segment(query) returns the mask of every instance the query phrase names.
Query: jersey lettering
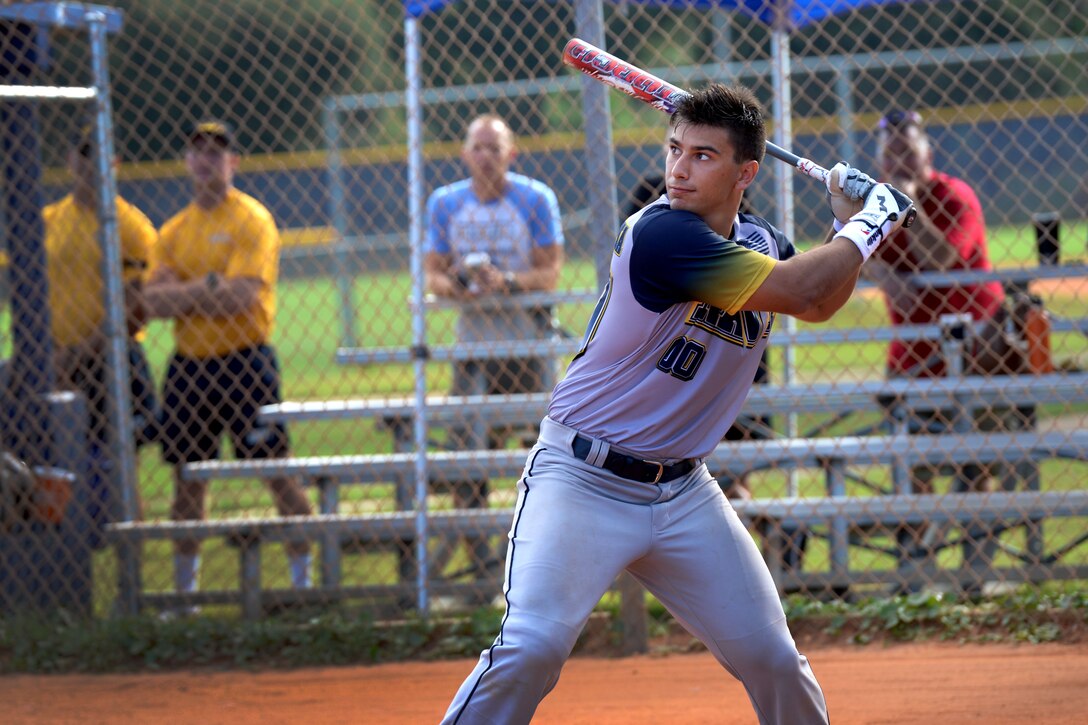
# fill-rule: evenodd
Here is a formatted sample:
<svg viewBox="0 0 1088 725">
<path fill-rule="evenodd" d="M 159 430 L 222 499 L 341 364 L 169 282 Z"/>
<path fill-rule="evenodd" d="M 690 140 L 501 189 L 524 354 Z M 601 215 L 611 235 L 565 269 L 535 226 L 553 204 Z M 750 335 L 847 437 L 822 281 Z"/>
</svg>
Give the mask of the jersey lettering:
<svg viewBox="0 0 1088 725">
<path fill-rule="evenodd" d="M 731 315 L 718 307 L 705 303 L 698 303 L 686 322 L 691 325 L 707 331 L 725 340 L 746 348 L 752 348 L 760 338 L 768 337 L 775 313 L 743 310 Z"/>
<path fill-rule="evenodd" d="M 697 217 L 670 209 L 664 196 L 631 217 L 618 246 L 609 238 L 618 254 L 610 254 L 609 281 L 588 322 L 580 350 L 552 394 L 548 415 L 554 420 L 650 459 L 704 457 L 714 450 L 744 403 L 775 317 L 768 313 L 741 309 L 744 289 L 752 283 L 750 275 L 766 268 L 749 254 L 740 254 Z M 794 252 L 787 239 L 762 218 L 739 213 L 733 224 L 733 242 L 774 259 L 788 259 Z"/>
<path fill-rule="evenodd" d="M 706 354 L 706 348 L 698 342 L 689 339 L 684 336 L 680 336 L 673 341 L 659 360 L 656 368 L 686 382 L 693 379 Z"/>
</svg>

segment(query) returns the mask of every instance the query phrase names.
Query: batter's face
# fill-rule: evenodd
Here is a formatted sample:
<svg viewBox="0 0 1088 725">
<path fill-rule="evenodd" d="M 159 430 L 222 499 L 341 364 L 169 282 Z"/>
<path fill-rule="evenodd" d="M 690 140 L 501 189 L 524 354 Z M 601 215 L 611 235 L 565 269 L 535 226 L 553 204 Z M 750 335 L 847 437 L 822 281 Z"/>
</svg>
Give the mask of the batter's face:
<svg viewBox="0 0 1088 725">
<path fill-rule="evenodd" d="M 666 184 L 671 208 L 693 212 L 707 221 L 714 230 L 724 235 L 728 233 L 736 214 L 743 192 L 755 178 L 759 165 L 754 159 L 737 163 L 729 132 L 722 128 L 684 123 L 670 128 L 666 146 Z"/>
</svg>

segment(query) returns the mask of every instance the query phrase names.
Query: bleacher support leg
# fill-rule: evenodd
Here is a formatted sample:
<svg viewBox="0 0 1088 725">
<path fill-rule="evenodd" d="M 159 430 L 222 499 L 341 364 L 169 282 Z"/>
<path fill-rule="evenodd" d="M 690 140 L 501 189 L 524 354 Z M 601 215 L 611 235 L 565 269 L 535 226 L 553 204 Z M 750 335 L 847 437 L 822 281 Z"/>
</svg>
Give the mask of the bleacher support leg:
<svg viewBox="0 0 1088 725">
<path fill-rule="evenodd" d="M 260 541 L 258 536 L 245 536 L 240 538 L 241 591 L 244 618 L 248 620 L 257 620 L 263 615 L 261 603 Z"/>
<path fill-rule="evenodd" d="M 341 579 L 341 561 L 342 555 L 339 538 L 336 534 L 328 532 L 322 535 L 321 542 L 320 580 L 323 587 L 331 589 L 339 587 Z M 339 482 L 330 477 L 322 476 L 316 478 L 316 484 L 319 490 L 320 502 L 320 514 L 338 514 L 339 496 Z"/>
<path fill-rule="evenodd" d="M 627 572 L 622 572 L 619 577 L 618 584 L 621 600 L 621 607 L 622 639 L 621 643 L 622 655 L 628 655 L 648 652 L 648 635 L 647 612 L 643 587 Z"/>
</svg>

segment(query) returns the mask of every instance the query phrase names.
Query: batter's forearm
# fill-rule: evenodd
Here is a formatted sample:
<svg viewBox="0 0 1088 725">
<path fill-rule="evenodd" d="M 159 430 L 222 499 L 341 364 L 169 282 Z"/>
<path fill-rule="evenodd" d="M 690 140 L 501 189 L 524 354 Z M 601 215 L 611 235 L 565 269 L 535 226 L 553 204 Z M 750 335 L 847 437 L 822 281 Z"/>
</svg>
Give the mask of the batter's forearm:
<svg viewBox="0 0 1088 725">
<path fill-rule="evenodd" d="M 764 281 L 744 305 L 744 309 L 777 312 L 816 322 L 828 319 L 849 297 L 860 271 L 862 260 L 860 253 L 851 241 L 837 236 L 829 243 L 776 264 Z"/>
<path fill-rule="evenodd" d="M 840 237 L 836 237 L 826 245 L 809 251 L 781 263 L 790 267 L 798 298 L 812 300 L 812 306 L 820 305 L 843 295 L 846 290 L 843 302 L 853 288 L 860 273 L 862 262 L 861 256 L 851 242 Z"/>
<path fill-rule="evenodd" d="M 814 321 L 820 321 L 828 319 L 843 307 L 853 294 L 860 274 L 860 269 L 859 273 L 855 275 L 845 283 L 834 293 L 829 297 L 817 305 L 813 315 Z"/>
</svg>

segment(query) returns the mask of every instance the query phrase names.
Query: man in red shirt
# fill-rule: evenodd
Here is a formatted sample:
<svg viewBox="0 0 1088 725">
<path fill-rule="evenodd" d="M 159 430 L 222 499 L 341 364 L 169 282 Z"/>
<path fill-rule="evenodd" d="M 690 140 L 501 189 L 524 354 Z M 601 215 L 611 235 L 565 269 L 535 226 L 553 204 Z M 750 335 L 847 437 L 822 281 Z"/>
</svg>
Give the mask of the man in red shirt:
<svg viewBox="0 0 1088 725">
<path fill-rule="evenodd" d="M 892 324 L 937 324 L 942 315 L 967 313 L 976 321 L 992 318 L 1004 304 L 1005 293 L 999 281 L 943 287 L 919 288 L 908 283 L 911 274 L 922 271 L 993 270 L 988 254 L 983 214 L 977 195 L 965 181 L 934 170 L 932 150 L 919 113 L 912 111 L 892 111 L 879 122 L 878 157 L 884 180 L 915 200 L 918 215 L 913 225 L 890 236 L 875 252 L 864 273 L 883 290 Z M 888 377 L 941 377 L 947 373 L 938 340 L 895 341 L 889 347 L 887 361 Z M 939 434 L 951 428 L 954 418 L 964 411 L 939 410 L 913 414 L 909 423 L 912 433 Z M 1026 421 L 1014 409 L 973 416 L 972 425 L 977 430 L 1014 429 L 1024 427 Z M 970 463 L 956 471 L 955 490 L 990 490 L 990 469 Z M 928 550 L 940 536 L 940 528 L 924 525 L 902 532 L 901 543 L 915 546 L 916 555 Z M 914 492 L 933 493 L 933 478 L 941 472 L 933 466 L 912 467 L 911 481 Z M 964 557 L 967 562 L 980 555 L 982 543 L 965 538 Z"/>
<path fill-rule="evenodd" d="M 910 274 L 923 271 L 976 270 L 991 271 L 983 215 L 977 195 L 965 181 L 934 170 L 932 150 L 918 113 L 911 111 L 894 111 L 881 119 L 878 138 L 878 154 L 884 180 L 915 200 L 918 216 L 911 228 L 900 230 L 880 246 L 870 262 L 868 274 L 883 291 L 893 325 L 937 323 L 942 315 L 968 312 L 975 321 L 991 318 L 1003 304 L 1004 292 L 998 281 L 925 289 L 914 288 L 906 281 Z M 945 367 L 937 340 L 895 341 L 890 346 L 887 364 L 891 376 L 930 377 L 943 376 Z"/>
</svg>

